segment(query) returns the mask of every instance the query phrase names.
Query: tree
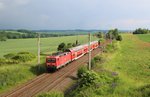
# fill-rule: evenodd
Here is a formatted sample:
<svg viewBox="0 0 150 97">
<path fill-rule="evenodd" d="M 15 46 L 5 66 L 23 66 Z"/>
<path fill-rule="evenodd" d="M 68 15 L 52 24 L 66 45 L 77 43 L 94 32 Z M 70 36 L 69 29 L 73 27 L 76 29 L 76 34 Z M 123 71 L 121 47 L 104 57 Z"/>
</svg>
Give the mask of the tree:
<svg viewBox="0 0 150 97">
<path fill-rule="evenodd" d="M 66 48 L 66 44 L 64 43 L 60 43 L 58 46 L 57 50 L 60 51 L 64 51 Z"/>
<path fill-rule="evenodd" d="M 120 35 L 118 35 L 116 39 L 116 40 L 121 41 L 122 41 L 122 36 Z"/>
<path fill-rule="evenodd" d="M 72 47 L 72 43 L 68 43 L 67 46 L 67 48 L 71 48 Z"/>
<path fill-rule="evenodd" d="M 122 40 L 121 34 L 120 36 L 119 33 L 118 29 L 111 29 L 113 30 L 109 30 L 107 34 L 106 32 L 106 39 L 114 39 L 120 41 Z"/>
<path fill-rule="evenodd" d="M 139 28 L 137 29 L 132 33 L 135 34 L 146 34 L 150 33 L 150 30 L 146 29 Z"/>
<path fill-rule="evenodd" d="M 96 35 L 97 38 L 103 38 L 103 33 L 102 32 L 98 32 Z"/>
<path fill-rule="evenodd" d="M 7 39 L 5 36 L 4 37 L 0 37 L 0 41 L 6 41 Z"/>
</svg>

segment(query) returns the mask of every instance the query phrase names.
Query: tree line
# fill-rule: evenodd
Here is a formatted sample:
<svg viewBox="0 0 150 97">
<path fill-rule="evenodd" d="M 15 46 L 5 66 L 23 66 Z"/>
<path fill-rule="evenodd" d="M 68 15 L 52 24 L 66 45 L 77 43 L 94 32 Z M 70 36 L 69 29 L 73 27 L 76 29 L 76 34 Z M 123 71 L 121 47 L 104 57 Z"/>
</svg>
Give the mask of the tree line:
<svg viewBox="0 0 150 97">
<path fill-rule="evenodd" d="M 140 28 L 136 29 L 133 33 L 134 34 L 150 34 L 150 30 L 149 29 L 145 29 Z"/>
<path fill-rule="evenodd" d="M 12 32 L 10 31 L 11 32 L 7 31 L 0 31 L 0 41 L 6 41 L 8 39 L 14 39 L 29 38 L 37 38 L 37 32 L 32 32 L 34 31 L 19 29 L 21 30 L 16 30 L 16 32 Z M 74 34 L 54 34 L 44 33 L 40 33 L 40 36 L 41 38 L 52 37 L 66 36 L 70 36 Z"/>
<path fill-rule="evenodd" d="M 111 29 L 113 30 L 109 30 L 107 33 L 99 32 L 94 35 L 98 38 L 112 39 L 115 40 L 122 41 L 122 36 L 118 33 L 120 33 L 118 29 Z"/>
</svg>

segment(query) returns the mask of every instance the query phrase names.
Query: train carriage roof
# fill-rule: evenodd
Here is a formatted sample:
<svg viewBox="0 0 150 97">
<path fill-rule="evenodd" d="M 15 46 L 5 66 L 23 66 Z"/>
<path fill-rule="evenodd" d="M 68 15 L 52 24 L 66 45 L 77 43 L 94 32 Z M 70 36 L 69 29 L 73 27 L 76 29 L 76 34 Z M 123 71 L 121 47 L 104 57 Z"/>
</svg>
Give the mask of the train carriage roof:
<svg viewBox="0 0 150 97">
<path fill-rule="evenodd" d="M 83 45 L 82 45 L 68 49 L 72 52 L 73 51 L 77 51 L 81 49 L 83 49 Z"/>
<path fill-rule="evenodd" d="M 84 48 L 84 47 L 89 45 L 87 44 L 89 43 L 85 44 L 75 47 L 68 49 L 72 52 L 73 51 L 77 51 Z M 99 41 L 94 41 L 89 44 L 92 44 L 97 43 Z"/>
</svg>

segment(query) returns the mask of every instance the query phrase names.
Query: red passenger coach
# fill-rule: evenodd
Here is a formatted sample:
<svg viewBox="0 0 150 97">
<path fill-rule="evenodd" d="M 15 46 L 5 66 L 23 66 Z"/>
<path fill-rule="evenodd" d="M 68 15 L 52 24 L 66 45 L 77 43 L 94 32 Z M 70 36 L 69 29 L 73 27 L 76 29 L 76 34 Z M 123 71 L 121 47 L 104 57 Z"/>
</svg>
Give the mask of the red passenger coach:
<svg viewBox="0 0 150 97">
<path fill-rule="evenodd" d="M 70 53 L 71 51 L 71 57 L 72 55 L 71 59 L 72 61 L 77 59 L 84 55 L 84 48 L 81 44 L 81 46 L 74 47 L 69 49 Z"/>
<path fill-rule="evenodd" d="M 99 44 L 98 41 L 94 41 L 92 42 L 91 43 L 91 49 L 95 49 L 98 48 Z"/>
</svg>

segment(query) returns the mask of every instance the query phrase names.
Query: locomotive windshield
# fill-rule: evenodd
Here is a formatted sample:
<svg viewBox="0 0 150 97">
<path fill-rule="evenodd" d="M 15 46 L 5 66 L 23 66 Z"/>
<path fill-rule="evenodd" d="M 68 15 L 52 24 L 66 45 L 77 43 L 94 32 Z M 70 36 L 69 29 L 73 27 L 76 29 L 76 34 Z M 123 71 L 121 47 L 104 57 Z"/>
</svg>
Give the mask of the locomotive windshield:
<svg viewBox="0 0 150 97">
<path fill-rule="evenodd" d="M 47 62 L 51 63 L 55 63 L 56 61 L 56 59 L 54 58 L 51 58 L 47 59 Z"/>
</svg>

